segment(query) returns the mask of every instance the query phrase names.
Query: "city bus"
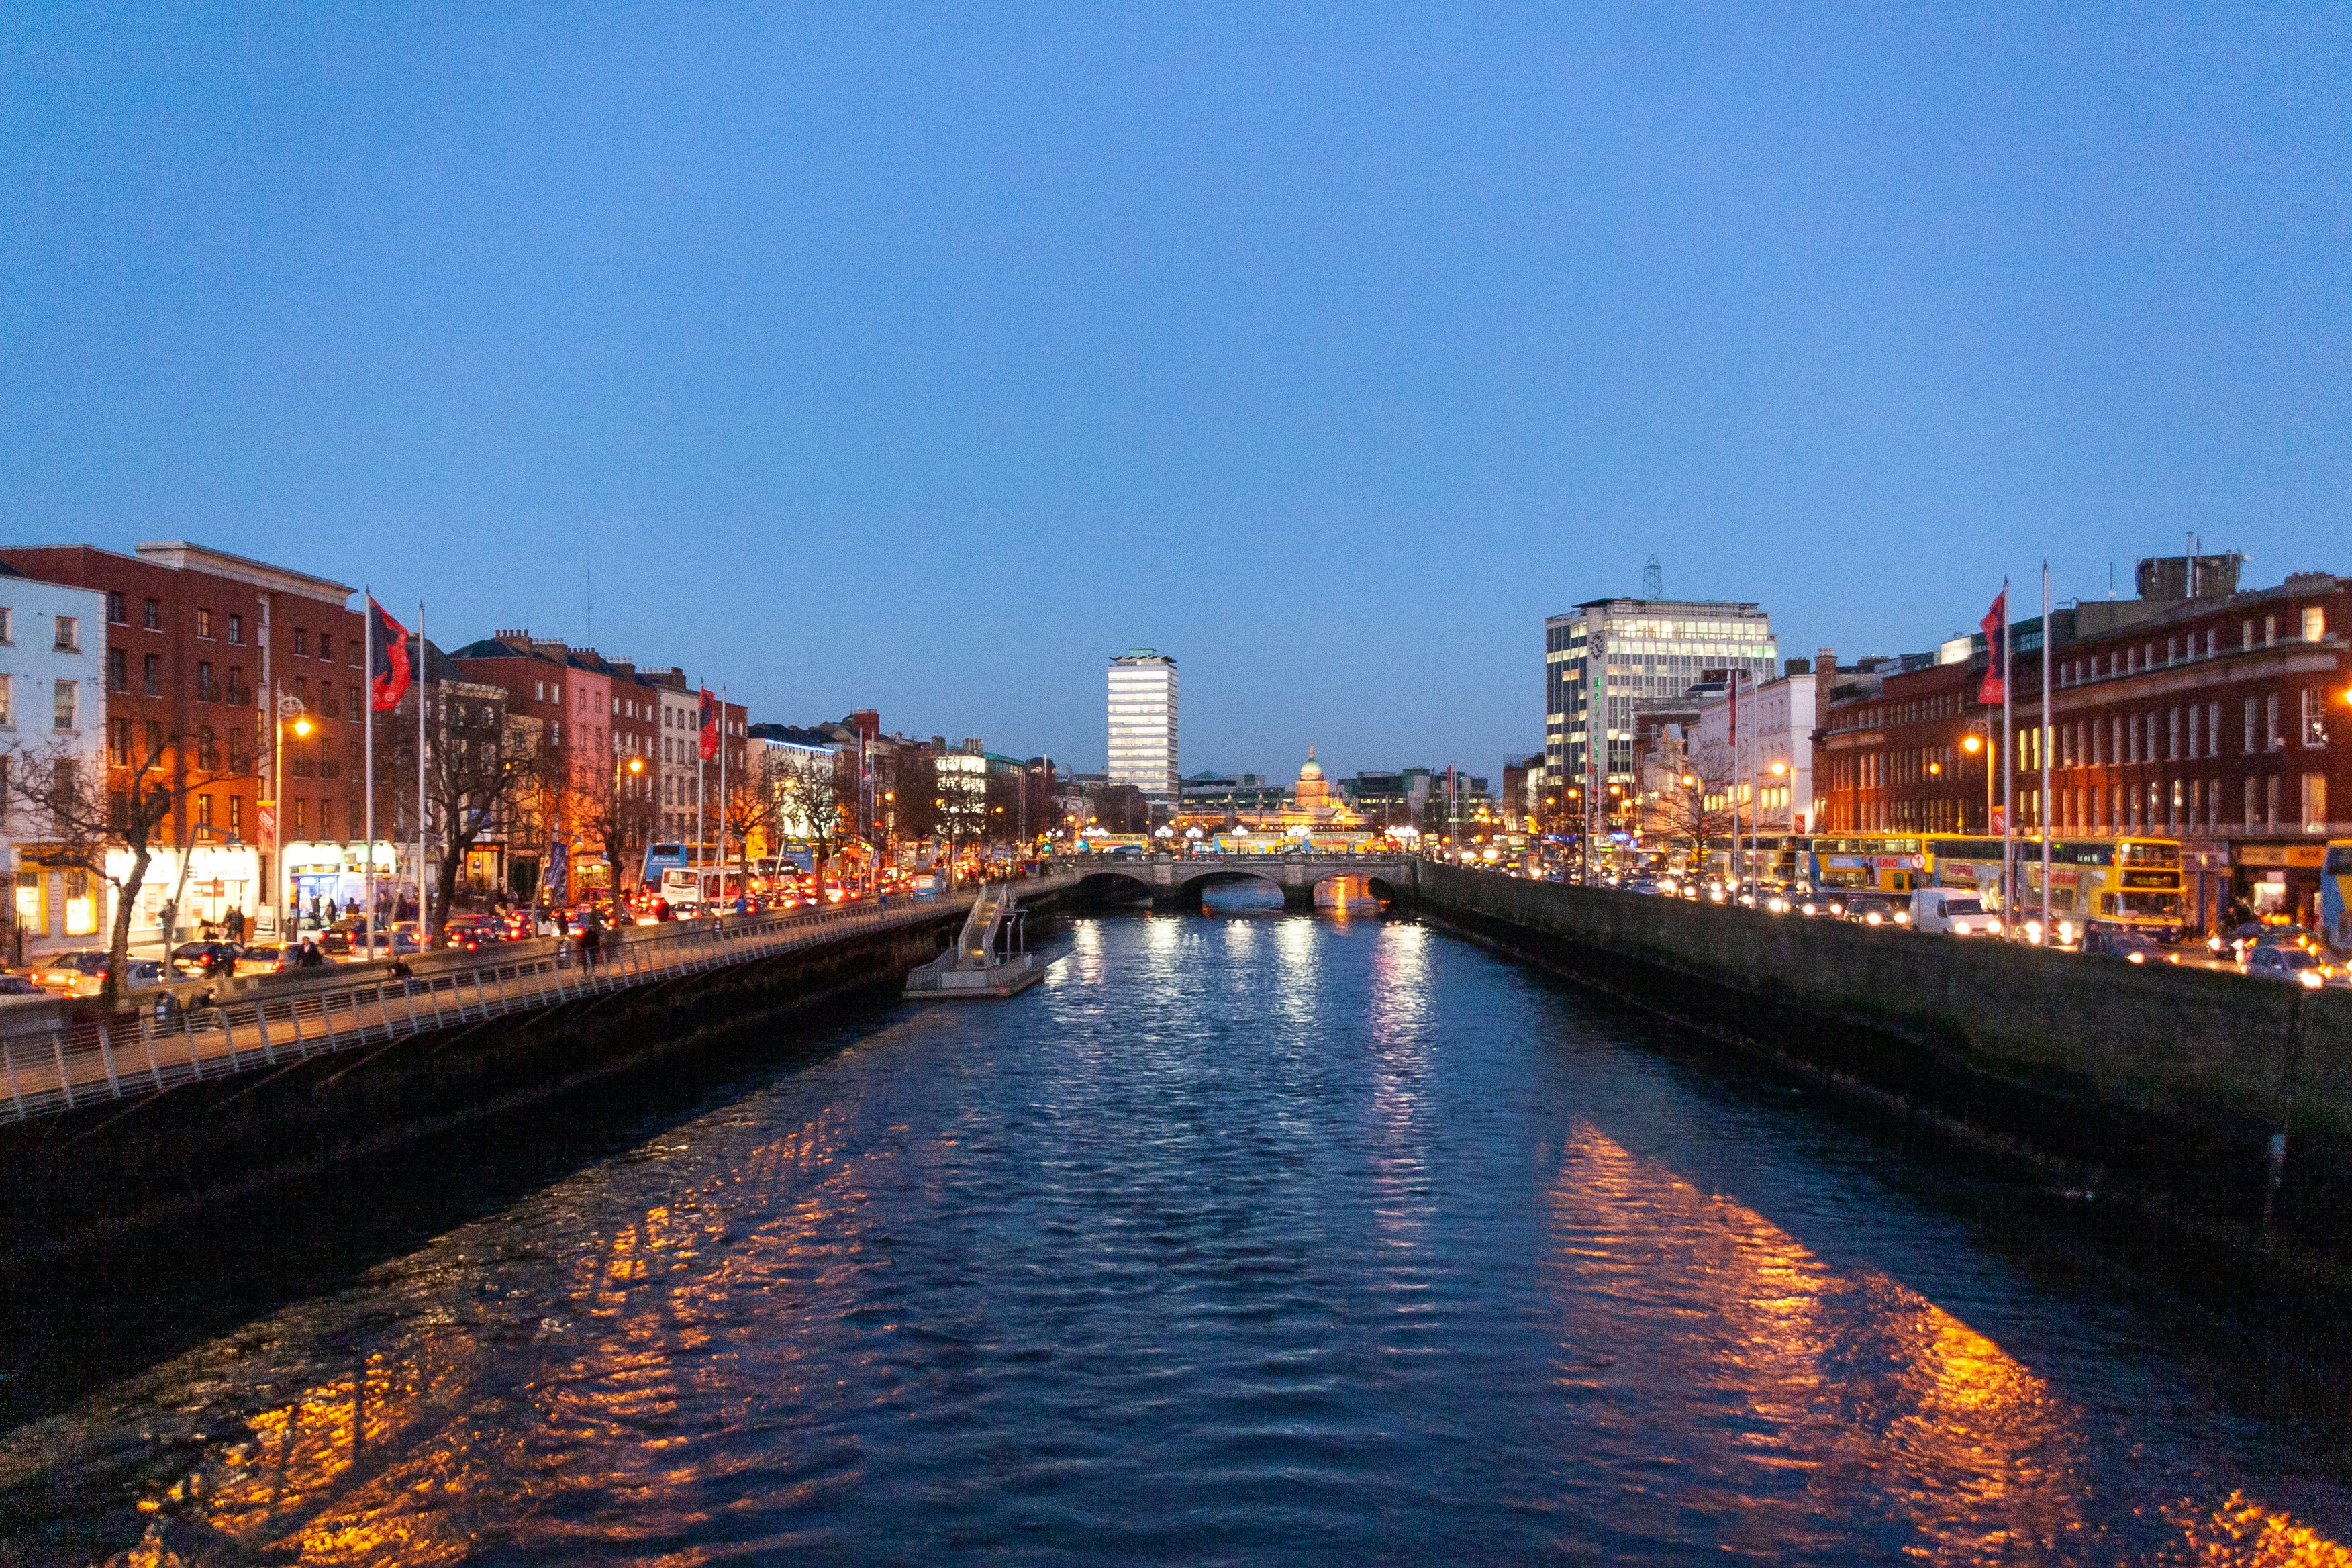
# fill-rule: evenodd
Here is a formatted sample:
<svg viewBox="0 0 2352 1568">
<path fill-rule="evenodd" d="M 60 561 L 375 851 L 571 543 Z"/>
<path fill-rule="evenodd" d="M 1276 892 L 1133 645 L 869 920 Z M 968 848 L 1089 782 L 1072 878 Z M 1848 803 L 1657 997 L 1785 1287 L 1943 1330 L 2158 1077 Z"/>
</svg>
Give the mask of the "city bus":
<svg viewBox="0 0 2352 1568">
<path fill-rule="evenodd" d="M 2320 907 L 2321 934 L 2329 946 L 2339 952 L 2352 952 L 2352 839 L 2337 839 L 2328 842 L 2322 868 Z"/>
<path fill-rule="evenodd" d="M 2053 918 L 2079 925 L 2093 923 L 2127 927 L 2170 939 L 2179 936 L 2184 917 L 2180 845 L 2176 840 L 2125 837 L 2116 839 L 2053 840 L 2051 846 L 2050 908 Z M 1999 907 L 2002 840 L 1990 837 L 1933 836 L 1927 840 L 1930 874 L 1935 885 L 1974 889 L 1991 909 Z M 2042 899 L 2042 851 L 2039 838 L 2021 835 L 2011 842 L 2017 863 L 2017 901 L 2021 913 L 2039 910 Z"/>
<path fill-rule="evenodd" d="M 658 884 L 661 898 L 681 914 L 698 911 L 709 905 L 719 909 L 730 905 L 746 890 L 747 873 L 734 867 L 673 867 L 663 871 Z"/>
<path fill-rule="evenodd" d="M 1837 837 L 1816 834 L 1794 857 L 1795 878 L 1817 893 L 1853 890 L 1903 894 L 1927 884 L 1927 858 L 1924 840 L 1917 837 Z"/>
<path fill-rule="evenodd" d="M 691 846 L 676 842 L 648 843 L 645 852 L 640 881 L 642 886 L 651 888 L 659 886 L 666 872 L 671 869 L 686 868 L 692 863 Z"/>
</svg>

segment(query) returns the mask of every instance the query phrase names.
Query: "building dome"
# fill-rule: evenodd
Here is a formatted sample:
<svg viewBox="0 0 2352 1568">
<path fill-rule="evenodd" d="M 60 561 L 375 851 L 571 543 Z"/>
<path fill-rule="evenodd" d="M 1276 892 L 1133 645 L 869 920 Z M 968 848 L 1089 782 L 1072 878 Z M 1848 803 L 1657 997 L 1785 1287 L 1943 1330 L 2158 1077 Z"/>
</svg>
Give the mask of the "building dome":
<svg viewBox="0 0 2352 1568">
<path fill-rule="evenodd" d="M 1302 780 L 1320 780 L 1325 776 L 1324 772 L 1315 759 L 1314 749 L 1310 744 L 1308 758 L 1301 768 L 1298 777 Z"/>
</svg>

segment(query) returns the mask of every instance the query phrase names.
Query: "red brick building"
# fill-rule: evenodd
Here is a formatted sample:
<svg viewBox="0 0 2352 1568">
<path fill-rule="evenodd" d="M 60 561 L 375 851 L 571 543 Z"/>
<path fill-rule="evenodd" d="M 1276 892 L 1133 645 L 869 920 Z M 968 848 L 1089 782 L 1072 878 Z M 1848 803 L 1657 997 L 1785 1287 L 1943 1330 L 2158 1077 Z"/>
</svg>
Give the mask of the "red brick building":
<svg viewBox="0 0 2352 1568">
<path fill-rule="evenodd" d="M 165 830 L 166 844 L 248 844 L 259 850 L 259 874 L 248 913 L 275 906 L 281 844 L 320 861 L 357 854 L 363 829 L 362 757 L 365 705 L 362 616 L 349 605 L 354 590 L 343 584 L 181 542 L 142 543 L 131 556 L 85 544 L 0 549 L 0 559 L 30 577 L 97 590 L 104 595 L 109 774 L 116 788 L 127 785 L 133 754 L 162 746 L 177 780 L 216 772 L 230 775 L 187 795 Z M 314 729 L 308 738 L 283 732 L 284 776 L 272 795 L 275 750 L 269 696 L 275 690 L 299 702 Z M 279 801 L 275 841 L 262 817 L 262 804 Z"/>
<path fill-rule="evenodd" d="M 2011 781 L 2020 830 L 2035 831 L 2047 816 L 2062 837 L 2148 836 L 2182 841 L 2190 924 L 2211 927 L 2237 902 L 2306 916 L 2315 901 L 2326 840 L 2352 834 L 2352 580 L 2320 573 L 2295 574 L 2273 589 L 2188 595 L 2180 561 L 2143 562 L 2140 600 L 2079 605 L 2053 614 L 2053 699 L 2042 731 L 2039 621 L 2017 626 L 2010 734 L 2000 737 L 2000 709 L 1976 701 L 1985 660 L 1980 647 L 1947 664 L 1920 655 L 1836 674 L 1815 741 L 1819 831 L 1892 834 L 1988 831 L 1986 759 L 2016 769 Z M 2216 588 L 2234 584 L 2235 562 L 2206 558 Z M 2052 776 L 2046 814 L 2040 778 L 2045 743 Z"/>
</svg>

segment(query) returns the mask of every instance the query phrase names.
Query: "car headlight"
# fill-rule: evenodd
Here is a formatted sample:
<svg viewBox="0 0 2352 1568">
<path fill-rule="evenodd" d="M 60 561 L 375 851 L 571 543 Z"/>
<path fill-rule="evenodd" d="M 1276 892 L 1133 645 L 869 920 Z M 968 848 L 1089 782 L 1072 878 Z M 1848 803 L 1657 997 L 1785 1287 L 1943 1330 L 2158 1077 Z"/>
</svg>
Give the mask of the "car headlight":
<svg viewBox="0 0 2352 1568">
<path fill-rule="evenodd" d="M 1970 928 L 1968 922 L 1964 920 L 1956 920 L 1952 922 L 1951 932 L 1957 936 L 1965 936 L 1969 933 Z"/>
<path fill-rule="evenodd" d="M 1893 920 L 1899 925 L 1907 925 L 1910 918 L 1906 910 L 1898 910 L 1894 915 Z"/>
<path fill-rule="evenodd" d="M 2141 964 L 2145 963 L 2145 954 L 2136 951 L 2126 954 L 2126 962 L 2135 964 Z"/>
<path fill-rule="evenodd" d="M 2002 928 L 2000 921 L 1997 918 L 1990 918 L 1986 923 L 1985 930 L 1990 934 L 2000 934 Z"/>
<path fill-rule="evenodd" d="M 1873 910 L 1865 914 L 1864 921 L 1866 924 L 1875 926 L 1883 923 L 1884 918 L 1880 912 Z"/>
<path fill-rule="evenodd" d="M 2324 975 L 2317 970 L 2305 970 L 2298 973 L 2298 979 L 2305 987 L 2311 989 L 2320 989 L 2324 984 Z"/>
</svg>

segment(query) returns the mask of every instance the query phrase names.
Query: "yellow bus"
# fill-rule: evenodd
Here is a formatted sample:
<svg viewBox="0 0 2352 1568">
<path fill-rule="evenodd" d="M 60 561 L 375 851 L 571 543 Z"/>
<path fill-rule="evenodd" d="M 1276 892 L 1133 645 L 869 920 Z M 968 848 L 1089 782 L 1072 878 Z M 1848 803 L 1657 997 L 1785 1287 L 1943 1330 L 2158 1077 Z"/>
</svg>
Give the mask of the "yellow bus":
<svg viewBox="0 0 2352 1568">
<path fill-rule="evenodd" d="M 2128 927 L 2169 938 L 2179 935 L 2185 917 L 2180 847 L 2177 840 L 2125 837 L 2114 839 L 2053 840 L 2051 846 L 2051 910 L 2053 917 L 2079 928 L 2093 922 Z M 1972 888 L 1992 906 L 1998 904 L 2002 840 L 1991 837 L 1932 835 L 1928 839 L 1929 873 L 1936 885 Z M 2019 914 L 2039 910 L 2042 899 L 2042 850 L 2039 837 L 2028 835 L 2015 838 Z"/>
<path fill-rule="evenodd" d="M 1928 884 L 1927 841 L 1918 837 L 1849 837 L 1813 835 L 1807 848 L 1799 853 L 1795 864 L 1806 870 L 1806 878 L 1819 892 L 1840 889 L 1905 893 Z M 1996 840 L 1994 859 L 1999 858 Z"/>
<path fill-rule="evenodd" d="M 2322 868 L 2320 906 L 2322 937 L 2331 948 L 2339 952 L 2352 952 L 2352 839 L 2337 839 L 2328 842 Z"/>
</svg>

